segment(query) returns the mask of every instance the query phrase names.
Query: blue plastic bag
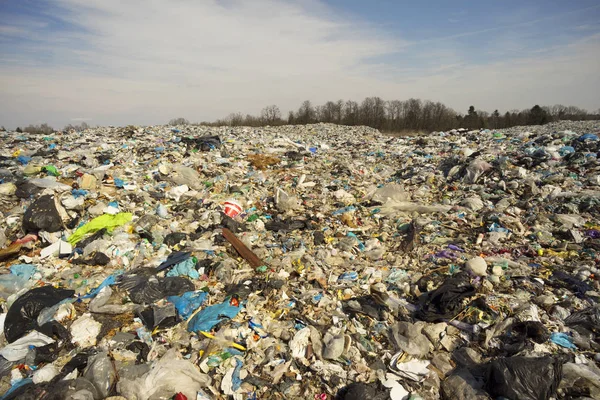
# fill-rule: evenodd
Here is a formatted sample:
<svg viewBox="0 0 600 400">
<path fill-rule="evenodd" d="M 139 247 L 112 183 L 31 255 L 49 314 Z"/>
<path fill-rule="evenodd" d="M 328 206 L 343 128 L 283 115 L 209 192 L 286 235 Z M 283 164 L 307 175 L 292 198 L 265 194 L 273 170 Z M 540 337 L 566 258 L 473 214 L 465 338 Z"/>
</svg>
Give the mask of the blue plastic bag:
<svg viewBox="0 0 600 400">
<path fill-rule="evenodd" d="M 37 268 L 33 265 L 29 264 L 15 264 L 10 267 L 11 274 L 16 275 L 16 276 L 25 279 L 23 280 L 28 280 L 37 272 Z"/>
<path fill-rule="evenodd" d="M 196 263 L 193 258 L 188 258 L 188 259 L 177 264 L 165 275 L 169 277 L 182 276 L 186 276 L 192 279 L 198 279 L 200 276 L 198 272 L 195 268 Z"/>
<path fill-rule="evenodd" d="M 193 291 L 189 292 L 185 292 L 182 296 L 171 296 L 167 297 L 167 301 L 171 302 L 175 307 L 178 313 L 183 319 L 187 319 L 191 315 L 203 304 L 207 296 L 207 292 L 200 292 Z"/>
<path fill-rule="evenodd" d="M 240 372 L 243 365 L 242 361 L 238 359 L 236 359 L 236 365 L 233 372 L 232 377 L 232 391 L 236 391 L 241 387 L 242 381 L 240 377 Z"/>
<path fill-rule="evenodd" d="M 20 154 L 17 158 L 17 161 L 22 165 L 27 165 L 32 159 L 32 158 L 27 156 L 21 155 Z"/>
<path fill-rule="evenodd" d="M 188 331 L 192 332 L 209 331 L 216 325 L 226 319 L 232 319 L 240 312 L 243 307 L 242 303 L 236 306 L 230 304 L 230 298 L 228 298 L 222 303 L 210 306 L 201 311 L 191 319 L 188 325 Z"/>
<path fill-rule="evenodd" d="M 88 192 L 87 190 L 81 189 L 73 189 L 71 192 L 74 198 L 84 197 L 87 196 Z"/>
<path fill-rule="evenodd" d="M 114 185 L 118 188 L 123 188 L 125 185 L 125 181 L 122 179 L 118 178 L 114 178 Z"/>
<path fill-rule="evenodd" d="M 33 380 L 30 378 L 25 378 L 23 379 L 17 380 L 1 398 L 0 396 L 0 400 L 7 398 L 15 391 L 21 387 L 29 384 L 33 384 Z"/>
<path fill-rule="evenodd" d="M 562 146 L 558 151 L 560 155 L 564 157 L 565 156 L 568 154 L 574 153 L 575 151 L 574 147 L 570 146 Z"/>
<path fill-rule="evenodd" d="M 114 275 L 110 275 L 96 288 L 86 295 L 80 297 L 83 299 L 91 298 L 96 296 L 104 287 L 109 286 L 110 286 L 116 283 L 116 276 Z"/>
<path fill-rule="evenodd" d="M 354 271 L 349 271 L 351 272 L 345 272 L 340 275 L 338 279 L 338 281 L 348 280 L 349 281 L 354 281 L 358 279 L 358 273 Z"/>
<path fill-rule="evenodd" d="M 571 349 L 577 349 L 577 348 L 572 342 L 572 337 L 565 333 L 562 333 L 556 332 L 551 334 L 550 339 L 552 342 L 562 347 L 568 348 Z"/>
</svg>

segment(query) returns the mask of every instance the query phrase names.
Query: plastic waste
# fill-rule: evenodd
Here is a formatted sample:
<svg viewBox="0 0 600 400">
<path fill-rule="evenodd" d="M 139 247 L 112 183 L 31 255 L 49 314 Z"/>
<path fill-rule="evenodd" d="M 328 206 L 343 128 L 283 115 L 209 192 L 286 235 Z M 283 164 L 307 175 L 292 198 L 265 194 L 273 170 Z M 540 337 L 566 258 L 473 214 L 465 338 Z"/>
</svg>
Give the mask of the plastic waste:
<svg viewBox="0 0 600 400">
<path fill-rule="evenodd" d="M 9 392 L 8 398 L 88 399 L 163 398 L 214 399 L 226 396 L 236 399 L 394 399 L 599 398 L 600 311 L 598 307 L 600 234 L 600 142 L 598 136 L 598 121 L 560 121 L 528 128 L 458 130 L 394 137 L 366 127 L 325 124 L 261 127 L 228 127 L 195 125 L 103 127 L 68 130 L 47 136 L 0 131 L 0 184 L 2 212 L 0 216 L 0 292 L 6 313 L 0 313 L 0 330 L 19 324 L 15 340 L 2 342 L 3 352 L 28 335 L 45 335 L 50 343 L 21 347 L 13 362 L 0 356 L 0 393 Z M 25 213 L 43 196 L 51 196 L 58 215 L 56 232 L 24 226 Z M 76 292 L 31 306 L 20 302 L 39 286 Z M 120 226 L 102 225 L 83 233 L 97 216 L 111 220 L 127 212 L 132 218 Z M 563 361 L 562 378 L 554 373 Z M 17 157 L 32 157 L 23 166 Z M 225 209 L 234 200 L 240 207 Z"/>
<path fill-rule="evenodd" d="M 168 301 L 174 304 L 180 316 L 184 319 L 189 318 L 196 310 L 200 308 L 206 299 L 209 293 L 203 292 L 199 292 L 193 291 L 184 293 L 180 296 L 171 296 L 167 297 Z"/>
<path fill-rule="evenodd" d="M 390 369 L 394 374 L 407 379 L 418 382 L 423 381 L 430 371 L 428 368 L 430 364 L 429 360 L 407 359 L 400 361 L 404 353 L 400 352 L 393 356 L 390 362 Z"/>
<path fill-rule="evenodd" d="M 54 243 L 43 249 L 40 254 L 41 259 L 47 258 L 51 256 L 64 257 L 69 256 L 72 252 L 72 247 L 70 243 L 62 241 L 63 240 L 59 240 Z"/>
<path fill-rule="evenodd" d="M 445 319 L 453 319 L 463 308 L 463 300 L 475 294 L 475 288 L 469 283 L 461 277 L 447 279 L 443 284 L 433 291 L 427 293 L 421 302 L 420 308 L 417 312 L 416 317 L 425 321 L 434 322 L 441 321 Z"/>
<path fill-rule="evenodd" d="M 175 351 L 171 350 L 166 353 L 162 358 L 154 363 L 149 372 L 135 379 L 120 379 L 117 385 L 118 392 L 129 400 L 140 400 L 152 398 L 170 398 L 176 394 L 181 393 L 190 399 L 194 399 L 198 391 L 210 384 L 210 378 L 197 370 L 193 364 L 186 360 L 179 359 Z"/>
<path fill-rule="evenodd" d="M 174 266 L 167 272 L 166 276 L 172 277 L 175 276 L 186 276 L 192 279 L 198 279 L 200 276 L 198 272 L 195 268 L 196 264 L 196 260 L 193 258 L 188 258 L 188 259 L 179 263 Z"/>
<path fill-rule="evenodd" d="M 44 308 L 52 306 L 73 295 L 75 291 L 63 289 L 58 289 L 51 286 L 45 286 L 38 288 L 32 289 L 21 296 L 12 304 L 8 310 L 4 326 L 4 333 L 8 342 L 12 343 L 30 331 L 41 328 L 37 325 L 37 317 Z"/>
<path fill-rule="evenodd" d="M 112 314 L 116 315 L 121 314 L 128 312 L 134 311 L 136 308 L 133 304 L 108 304 L 113 294 L 113 292 L 110 286 L 104 286 L 99 292 L 90 302 L 88 308 L 92 313 L 108 314 Z"/>
<path fill-rule="evenodd" d="M 97 337 L 102 327 L 102 324 L 94 320 L 90 313 L 84 314 L 74 321 L 70 327 L 71 339 L 73 343 L 83 348 L 93 346 L 97 343 Z"/>
<path fill-rule="evenodd" d="M 555 332 L 550 335 L 550 340 L 554 343 L 562 347 L 563 347 L 571 349 L 577 349 L 577 346 L 573 344 L 573 339 L 568 335 L 565 333 Z"/>
<path fill-rule="evenodd" d="M 163 299 L 169 296 L 177 296 L 195 289 L 194 285 L 188 278 L 182 277 L 149 278 L 141 276 L 134 276 L 132 277 L 126 277 L 122 278 L 119 286 L 129 290 L 129 294 L 132 301 L 137 304 L 151 304 L 158 300 Z"/>
<path fill-rule="evenodd" d="M 222 303 L 209 306 L 203 309 L 191 318 L 188 323 L 188 331 L 193 332 L 210 331 L 214 326 L 227 319 L 232 319 L 240 312 L 243 307 L 243 303 L 239 303 L 233 298 L 228 298 Z"/>
<path fill-rule="evenodd" d="M 120 213 L 115 215 L 108 215 L 108 214 L 97 217 L 93 219 L 86 224 L 80 227 L 68 238 L 68 242 L 73 245 L 76 244 L 84 238 L 87 234 L 96 232 L 105 229 L 110 232 L 115 228 L 126 224 L 132 220 L 132 213 Z"/>
<path fill-rule="evenodd" d="M 424 358 L 429 352 L 430 343 L 426 336 L 422 332 L 423 324 L 412 324 L 408 322 L 399 322 L 391 328 L 392 336 L 397 347 L 413 357 Z"/>
<path fill-rule="evenodd" d="M 486 389 L 493 396 L 500 396 L 511 399 L 536 400 L 548 399 L 555 396 L 559 384 L 562 378 L 562 368 L 563 362 L 558 359 L 550 356 L 534 358 L 530 358 L 519 356 L 515 357 L 497 359 L 491 362 L 486 377 Z"/>
<path fill-rule="evenodd" d="M 58 193 L 72 190 L 71 186 L 61 183 L 51 178 L 37 178 L 35 179 L 30 179 L 26 182 L 33 184 L 39 188 L 46 189 L 51 189 Z"/>
<path fill-rule="evenodd" d="M 43 195 L 27 208 L 23 217 L 23 230 L 26 232 L 36 232 L 41 231 L 56 232 L 62 229 L 63 224 L 61 216 L 58 210 L 54 196 L 50 195 Z"/>
<path fill-rule="evenodd" d="M 28 352 L 31 348 L 45 346 L 55 341 L 51 338 L 39 332 L 34 331 L 28 333 L 4 347 L 0 351 L 0 355 L 9 361 L 18 361 L 24 359 Z"/>
<path fill-rule="evenodd" d="M 29 264 L 14 264 L 10 266 L 11 274 L 22 279 L 27 280 L 31 279 L 37 271 L 36 265 Z"/>
<path fill-rule="evenodd" d="M 100 353 L 90 356 L 87 362 L 87 366 L 83 372 L 83 376 L 91 382 L 95 387 L 100 395 L 104 398 L 108 397 L 111 389 L 116 380 L 116 372 L 113 363 L 106 352 L 100 352 Z"/>
</svg>

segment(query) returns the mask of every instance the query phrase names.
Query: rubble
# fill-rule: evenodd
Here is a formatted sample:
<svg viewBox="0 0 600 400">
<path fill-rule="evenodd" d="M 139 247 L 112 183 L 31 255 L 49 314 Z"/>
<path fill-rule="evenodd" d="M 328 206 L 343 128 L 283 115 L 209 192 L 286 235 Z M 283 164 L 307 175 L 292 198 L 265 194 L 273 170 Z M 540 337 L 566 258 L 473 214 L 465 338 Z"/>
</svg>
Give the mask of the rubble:
<svg viewBox="0 0 600 400">
<path fill-rule="evenodd" d="M 2 398 L 71 399 L 284 399 L 491 399 L 600 398 L 600 284 L 598 268 L 600 260 L 600 121 L 564 122 L 499 130 L 437 132 L 423 137 L 390 137 L 370 128 L 326 124 L 256 128 L 191 126 L 108 127 L 40 135 L 0 131 L 0 391 Z"/>
</svg>

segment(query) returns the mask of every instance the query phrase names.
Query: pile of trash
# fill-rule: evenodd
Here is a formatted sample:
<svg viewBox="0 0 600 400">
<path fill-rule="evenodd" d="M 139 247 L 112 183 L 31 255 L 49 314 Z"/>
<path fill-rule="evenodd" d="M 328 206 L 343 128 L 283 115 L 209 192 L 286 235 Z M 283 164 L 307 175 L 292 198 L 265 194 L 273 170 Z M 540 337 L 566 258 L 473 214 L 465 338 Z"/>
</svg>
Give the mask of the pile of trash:
<svg viewBox="0 0 600 400">
<path fill-rule="evenodd" d="M 258 128 L 185 126 L 111 127 L 38 135 L 0 131 L 0 399 L 331 399 L 600 399 L 600 162 L 599 121 L 584 121 L 497 130 L 440 132 L 421 137 L 390 137 L 372 129 L 325 124 Z"/>
</svg>

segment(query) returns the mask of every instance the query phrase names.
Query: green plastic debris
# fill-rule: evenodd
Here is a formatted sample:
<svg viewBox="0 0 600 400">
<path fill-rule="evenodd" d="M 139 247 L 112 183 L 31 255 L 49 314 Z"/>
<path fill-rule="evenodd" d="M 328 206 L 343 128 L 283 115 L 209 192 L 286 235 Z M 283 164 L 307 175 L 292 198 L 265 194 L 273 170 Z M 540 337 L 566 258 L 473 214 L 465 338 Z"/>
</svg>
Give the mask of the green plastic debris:
<svg viewBox="0 0 600 400">
<path fill-rule="evenodd" d="M 50 165 L 43 167 L 43 169 L 46 172 L 50 175 L 55 176 L 59 176 L 60 174 L 60 173 L 56 167 L 52 165 Z"/>
<path fill-rule="evenodd" d="M 249 216 L 247 220 L 248 222 L 252 222 L 258 219 L 259 217 L 259 215 L 257 214 L 253 214 Z"/>
<path fill-rule="evenodd" d="M 263 272 L 263 273 L 267 271 L 267 266 L 265 265 L 261 266 L 260 266 L 256 268 L 256 271 L 259 272 Z"/>
<path fill-rule="evenodd" d="M 104 228 L 105 228 L 110 232 L 115 228 L 124 225 L 132 220 L 132 213 L 119 213 L 114 215 L 106 214 L 93 219 L 86 224 L 80 227 L 68 238 L 68 242 L 73 245 L 79 242 L 87 234 L 96 232 Z"/>
</svg>

